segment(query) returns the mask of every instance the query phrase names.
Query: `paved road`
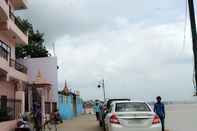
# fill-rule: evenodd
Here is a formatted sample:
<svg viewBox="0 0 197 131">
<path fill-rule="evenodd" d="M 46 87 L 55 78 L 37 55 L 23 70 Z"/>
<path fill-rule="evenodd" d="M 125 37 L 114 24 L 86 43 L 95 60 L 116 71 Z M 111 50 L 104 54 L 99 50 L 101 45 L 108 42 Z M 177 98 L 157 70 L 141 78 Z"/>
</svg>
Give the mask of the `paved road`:
<svg viewBox="0 0 197 131">
<path fill-rule="evenodd" d="M 186 104 L 184 105 L 170 105 L 166 106 L 167 113 L 166 124 L 167 129 L 168 129 L 171 131 L 196 131 L 197 129 L 197 104 Z M 64 130 L 71 131 L 104 131 L 99 127 L 94 115 L 84 115 L 77 118 L 75 118 L 72 120 L 65 121 L 64 124 L 60 125 L 61 127 L 62 128 L 57 131 L 66 131 Z"/>
<path fill-rule="evenodd" d="M 167 114 L 166 122 L 166 126 L 172 131 L 196 131 L 197 129 L 197 104 L 184 104 L 180 105 L 170 105 L 166 106 Z"/>
<path fill-rule="evenodd" d="M 94 115 L 83 115 L 77 118 L 75 118 L 72 120 L 65 121 L 63 125 L 60 125 L 60 128 L 62 128 L 57 131 L 104 131 L 99 127 Z"/>
</svg>

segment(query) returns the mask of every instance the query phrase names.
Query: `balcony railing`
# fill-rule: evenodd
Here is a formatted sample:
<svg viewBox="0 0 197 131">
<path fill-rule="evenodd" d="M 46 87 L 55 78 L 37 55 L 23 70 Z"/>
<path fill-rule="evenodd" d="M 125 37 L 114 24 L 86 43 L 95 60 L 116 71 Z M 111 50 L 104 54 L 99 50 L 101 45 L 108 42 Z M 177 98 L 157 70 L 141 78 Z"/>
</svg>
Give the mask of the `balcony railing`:
<svg viewBox="0 0 197 131">
<path fill-rule="evenodd" d="M 16 70 L 21 72 L 27 74 L 27 68 L 26 67 L 15 60 L 14 59 L 10 59 L 10 67 L 14 67 Z"/>
<path fill-rule="evenodd" d="M 9 99 L 5 96 L 1 96 L 0 101 L 0 122 L 7 121 L 11 120 L 18 119 L 21 112 L 21 101 L 19 100 L 13 99 Z"/>
<path fill-rule="evenodd" d="M 13 20 L 17 27 L 26 35 L 28 34 L 28 30 L 27 32 L 23 27 L 25 27 L 23 25 L 14 14 L 14 12 L 13 14 L 10 10 L 10 19 Z"/>
<path fill-rule="evenodd" d="M 8 61 L 10 49 L 10 47 L 4 43 L 5 42 L 0 41 L 0 57 Z"/>
<path fill-rule="evenodd" d="M 4 48 L 0 46 L 0 57 L 8 61 L 8 53 Z"/>
</svg>

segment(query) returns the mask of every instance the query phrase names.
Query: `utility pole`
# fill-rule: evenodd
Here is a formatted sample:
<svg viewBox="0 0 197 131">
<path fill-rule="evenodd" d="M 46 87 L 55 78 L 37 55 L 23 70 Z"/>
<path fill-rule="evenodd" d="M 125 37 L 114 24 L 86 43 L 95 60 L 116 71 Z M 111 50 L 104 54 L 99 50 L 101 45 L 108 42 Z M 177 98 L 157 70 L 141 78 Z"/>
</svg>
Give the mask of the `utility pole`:
<svg viewBox="0 0 197 131">
<path fill-rule="evenodd" d="M 53 53 L 54 56 L 56 56 L 55 43 L 52 43 Z"/>
<path fill-rule="evenodd" d="M 98 86 L 98 88 L 102 88 L 103 90 L 103 95 L 104 101 L 106 101 L 106 97 L 105 88 L 105 80 L 103 78 L 102 80 Z"/>
<path fill-rule="evenodd" d="M 192 34 L 193 47 L 194 63 L 194 74 L 195 80 L 194 84 L 195 88 L 195 95 L 197 95 L 196 80 L 197 82 L 197 39 L 196 26 L 195 17 L 194 2 L 193 0 L 188 0 L 189 9 L 190 17 L 191 30 Z"/>
</svg>

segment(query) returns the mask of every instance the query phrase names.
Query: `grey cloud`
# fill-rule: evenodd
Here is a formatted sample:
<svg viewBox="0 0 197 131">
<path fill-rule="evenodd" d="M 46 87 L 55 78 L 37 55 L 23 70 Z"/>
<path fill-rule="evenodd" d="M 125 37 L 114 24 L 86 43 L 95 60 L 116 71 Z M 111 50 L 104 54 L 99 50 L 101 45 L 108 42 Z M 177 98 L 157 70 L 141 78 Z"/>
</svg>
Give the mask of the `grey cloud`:
<svg viewBox="0 0 197 131">
<path fill-rule="evenodd" d="M 191 50 L 190 37 L 187 38 L 186 47 L 180 56 L 178 55 L 182 45 L 179 40 L 183 34 L 180 30 L 181 30 L 182 23 L 173 23 L 156 26 L 151 26 L 141 29 L 143 25 L 139 24 L 140 25 L 127 24 L 123 26 L 125 27 L 114 30 L 105 30 L 97 32 L 85 33 L 79 36 L 66 36 L 58 41 L 59 48 L 57 49 L 59 58 L 63 61 L 62 67 L 66 74 L 60 74 L 60 78 L 70 80 L 73 86 L 81 90 L 82 94 L 86 99 L 95 97 L 95 93 L 89 95 L 89 92 L 98 92 L 97 97 L 101 99 L 102 93 L 96 89 L 96 82 L 98 78 L 105 77 L 107 84 L 107 97 L 130 97 L 146 99 L 150 100 L 159 94 L 170 100 L 191 99 L 193 87 L 192 86 L 192 61 L 185 61 L 185 64 L 179 62 L 176 60 L 182 59 L 182 55 L 186 58 L 192 59 L 192 54 Z M 185 92 L 185 96 L 176 95 L 176 91 L 181 88 Z M 169 64 L 169 60 L 174 60 L 174 64 Z"/>
<path fill-rule="evenodd" d="M 34 24 L 36 28 L 46 33 L 47 42 L 51 42 L 56 41 L 56 51 L 58 56 L 60 69 L 59 74 L 60 87 L 64 84 L 65 79 L 68 80 L 70 87 L 80 90 L 84 99 L 98 98 L 102 98 L 102 91 L 96 88 L 98 79 L 103 77 L 106 79 L 107 97 L 128 97 L 139 98 L 149 100 L 153 100 L 155 96 L 160 94 L 166 99 L 180 100 L 181 99 L 191 99 L 193 89 L 192 84 L 192 67 L 191 38 L 187 37 L 186 44 L 182 52 L 182 44 L 184 20 L 185 0 L 108 0 L 55 0 L 30 0 L 30 9 L 24 12 L 19 12 L 18 14 L 28 19 Z M 183 60 L 183 64 L 179 62 L 182 56 L 189 60 Z M 184 95 L 179 95 L 176 91 L 184 92 Z M 176 64 L 168 64 L 170 59 Z M 188 27 L 187 34 L 190 37 L 190 31 Z"/>
<path fill-rule="evenodd" d="M 179 15 L 184 16 L 181 12 L 184 12 L 184 1 L 174 0 L 156 0 L 158 1 L 152 0 L 139 0 L 135 1 L 127 0 L 121 1 L 123 0 L 115 0 L 117 1 L 111 0 L 58 0 L 54 1 L 48 0 L 30 0 L 30 6 L 28 10 L 23 12 L 19 12 L 19 14 L 32 21 L 36 28 L 44 32 L 45 32 L 47 41 L 54 41 L 66 34 L 73 35 L 77 35 L 84 32 L 90 32 L 100 30 L 100 28 L 113 28 L 113 21 L 118 17 L 122 17 L 127 19 L 131 23 L 144 22 L 148 24 L 168 22 L 173 20 L 175 21 Z"/>
</svg>

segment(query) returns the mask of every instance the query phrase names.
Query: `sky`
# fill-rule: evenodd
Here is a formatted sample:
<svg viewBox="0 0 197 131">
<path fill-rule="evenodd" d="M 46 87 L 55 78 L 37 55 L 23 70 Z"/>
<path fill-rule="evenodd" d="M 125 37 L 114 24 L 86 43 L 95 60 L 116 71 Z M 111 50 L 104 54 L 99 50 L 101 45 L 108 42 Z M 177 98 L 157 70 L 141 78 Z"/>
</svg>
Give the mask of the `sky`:
<svg viewBox="0 0 197 131">
<path fill-rule="evenodd" d="M 55 44 L 55 49 L 58 60 L 58 64 L 60 67 L 58 74 L 59 84 L 59 88 L 63 88 L 66 79 L 70 88 L 81 91 L 81 96 L 85 99 L 102 99 L 103 95 L 102 90 L 97 88 L 97 85 L 103 77 L 105 80 L 106 94 L 108 98 L 127 98 L 153 101 L 157 95 L 161 95 L 164 100 L 191 100 L 195 99 L 193 96 L 194 90 L 192 82 L 193 72 L 193 64 L 192 45 L 189 20 L 187 20 L 184 43 L 184 32 L 186 15 L 186 0 L 58 0 L 54 1 L 50 0 L 29 0 L 29 9 L 25 11 L 19 11 L 18 14 L 24 18 L 28 19 L 33 24 L 35 29 L 39 29 L 40 31 L 45 33 L 45 44 L 50 51 L 54 42 Z M 195 9 L 197 5 L 195 2 Z"/>
</svg>

